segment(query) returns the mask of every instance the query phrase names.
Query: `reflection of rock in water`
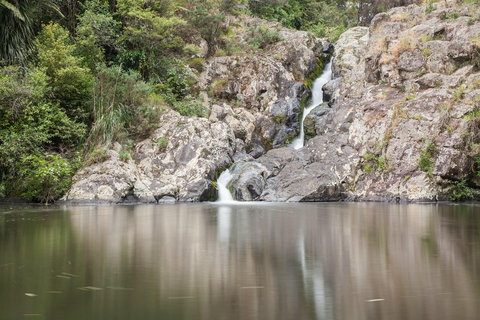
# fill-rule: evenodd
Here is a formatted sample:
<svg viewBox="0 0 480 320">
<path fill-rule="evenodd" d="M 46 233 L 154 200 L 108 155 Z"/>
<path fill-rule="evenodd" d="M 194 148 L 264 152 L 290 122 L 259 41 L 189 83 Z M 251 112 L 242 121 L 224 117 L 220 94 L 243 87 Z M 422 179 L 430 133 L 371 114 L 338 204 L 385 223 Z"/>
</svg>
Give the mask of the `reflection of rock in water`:
<svg viewBox="0 0 480 320">
<path fill-rule="evenodd" d="M 477 270 L 467 267 L 465 256 L 458 249 L 464 245 L 453 232 L 446 232 L 437 214 L 435 205 L 330 204 L 277 205 L 223 207 L 203 205 L 102 207 L 72 207 L 72 228 L 83 249 L 82 253 L 91 263 L 89 268 L 92 285 L 101 284 L 140 288 L 129 302 L 144 307 L 135 311 L 142 315 L 146 310 L 175 312 L 177 318 L 187 318 L 191 312 L 197 319 L 444 319 L 475 319 L 480 309 L 476 304 L 478 293 L 471 281 Z M 151 301 L 150 308 L 145 309 L 145 301 Z M 114 298 L 103 301 L 115 305 Z M 367 302 L 374 299 L 386 299 L 378 302 Z"/>
</svg>

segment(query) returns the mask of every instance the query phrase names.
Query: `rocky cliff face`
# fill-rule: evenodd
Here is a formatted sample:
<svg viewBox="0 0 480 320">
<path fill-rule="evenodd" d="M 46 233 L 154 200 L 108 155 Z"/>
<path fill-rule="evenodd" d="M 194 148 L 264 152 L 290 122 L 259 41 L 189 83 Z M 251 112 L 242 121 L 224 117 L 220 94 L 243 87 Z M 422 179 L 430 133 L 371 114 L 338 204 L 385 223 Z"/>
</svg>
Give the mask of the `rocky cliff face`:
<svg viewBox="0 0 480 320">
<path fill-rule="evenodd" d="M 234 168 L 239 177 L 231 182 L 238 199 L 278 201 L 325 201 L 336 200 L 425 201 L 447 200 L 460 194 L 467 195 L 471 192 L 464 186 L 478 187 L 478 111 L 479 106 L 478 39 L 480 27 L 476 19 L 479 10 L 473 5 L 460 7 L 454 2 L 444 2 L 429 10 L 415 5 L 394 9 L 376 16 L 369 28 L 357 27 L 345 32 L 336 44 L 334 63 L 336 78 L 325 86 L 325 95 L 329 103 L 314 110 L 306 122 L 307 136 L 311 137 L 304 148 L 297 152 L 287 149 L 272 150 L 257 160 Z M 260 172 L 264 180 L 259 182 L 257 176 L 254 172 Z"/>
<path fill-rule="evenodd" d="M 480 185 L 478 176 L 480 149 L 480 80 L 479 63 L 480 23 L 477 18 L 480 12 L 475 5 L 461 5 L 448 1 L 432 4 L 427 8 L 414 5 L 393 9 L 374 18 L 369 28 L 356 27 L 343 34 L 336 44 L 334 55 L 334 79 L 324 87 L 325 104 L 315 109 L 305 121 L 307 141 L 304 148 L 296 150 L 285 146 L 290 138 L 297 135 L 301 101 L 307 92 L 302 83 L 314 67 L 322 51 L 328 48 L 328 43 L 301 32 L 281 31 L 286 41 L 272 45 L 261 54 L 212 58 L 199 79 L 199 87 L 212 106 L 209 119 L 183 118 L 173 112 L 167 114 L 152 138 L 137 144 L 134 160 L 122 164 L 116 158 L 83 170 L 77 177 L 68 199 L 117 201 L 131 195 L 143 201 L 171 200 L 184 201 L 199 201 L 207 199 L 214 191 L 212 185 L 216 171 L 233 163 L 234 178 L 229 185 L 237 200 L 294 201 L 377 200 L 382 201 L 424 201 L 447 200 L 460 194 L 466 195 Z M 155 140 L 168 136 L 169 144 L 164 150 L 155 145 Z"/>
</svg>

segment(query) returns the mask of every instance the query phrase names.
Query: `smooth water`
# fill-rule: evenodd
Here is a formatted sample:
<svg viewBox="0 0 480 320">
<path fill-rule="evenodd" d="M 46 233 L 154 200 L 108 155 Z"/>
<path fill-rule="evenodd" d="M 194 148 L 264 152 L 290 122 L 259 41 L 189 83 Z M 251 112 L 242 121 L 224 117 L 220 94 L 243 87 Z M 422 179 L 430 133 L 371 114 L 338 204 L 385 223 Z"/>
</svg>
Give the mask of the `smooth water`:
<svg viewBox="0 0 480 320">
<path fill-rule="evenodd" d="M 312 87 L 312 100 L 309 106 L 304 108 L 300 125 L 300 133 L 299 137 L 292 141 L 293 142 L 289 145 L 295 149 L 301 149 L 304 145 L 304 120 L 313 109 L 323 103 L 323 87 L 326 83 L 330 81 L 332 77 L 332 59 L 330 62 L 325 65 L 323 73 L 313 82 Z"/>
<path fill-rule="evenodd" d="M 230 171 L 229 168 L 221 173 L 217 180 L 218 198 L 217 203 L 230 204 L 236 203 L 235 202 L 231 193 L 227 186 L 233 177 L 233 175 Z"/>
<path fill-rule="evenodd" d="M 0 319 L 127 319 L 181 320 L 186 319 L 231 319 L 260 320 L 321 319 L 398 320 L 478 319 L 480 312 L 480 207 L 476 205 L 342 203 L 264 204 L 236 205 L 210 204 L 44 207 L 0 206 Z"/>
</svg>

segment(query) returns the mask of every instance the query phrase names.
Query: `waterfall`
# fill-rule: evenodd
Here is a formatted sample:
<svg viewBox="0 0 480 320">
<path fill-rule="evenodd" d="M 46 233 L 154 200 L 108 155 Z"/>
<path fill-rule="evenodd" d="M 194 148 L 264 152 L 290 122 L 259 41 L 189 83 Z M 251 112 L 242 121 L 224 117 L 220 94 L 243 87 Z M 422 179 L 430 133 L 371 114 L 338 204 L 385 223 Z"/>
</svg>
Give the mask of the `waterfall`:
<svg viewBox="0 0 480 320">
<path fill-rule="evenodd" d="M 229 169 L 227 169 L 218 177 L 217 182 L 218 198 L 217 202 L 220 203 L 232 203 L 236 202 L 233 198 L 231 193 L 227 186 L 233 177 L 233 176 Z"/>
<path fill-rule="evenodd" d="M 292 141 L 293 142 L 289 145 L 295 149 L 301 149 L 304 145 L 304 120 L 313 109 L 319 105 L 323 103 L 323 93 L 322 88 L 327 82 L 331 80 L 332 76 L 332 60 L 330 60 L 324 68 L 323 73 L 313 82 L 312 89 L 312 101 L 309 106 L 304 108 L 302 119 L 300 125 L 300 133 L 299 137 Z"/>
</svg>

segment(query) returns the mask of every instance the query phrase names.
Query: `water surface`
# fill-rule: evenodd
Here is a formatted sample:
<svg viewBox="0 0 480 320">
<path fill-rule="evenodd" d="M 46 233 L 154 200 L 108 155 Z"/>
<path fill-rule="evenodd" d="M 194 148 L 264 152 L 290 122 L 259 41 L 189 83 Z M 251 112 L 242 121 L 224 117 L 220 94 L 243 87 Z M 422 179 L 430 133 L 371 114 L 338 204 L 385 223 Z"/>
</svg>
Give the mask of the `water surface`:
<svg viewBox="0 0 480 320">
<path fill-rule="evenodd" d="M 276 319 L 477 319 L 480 312 L 480 207 L 476 205 L 451 205 L 417 204 L 404 205 L 359 203 L 318 203 L 314 204 L 264 204 L 230 205 L 208 204 L 46 207 L 42 206 L 0 206 L 0 319 L 206 319 Z"/>
</svg>

